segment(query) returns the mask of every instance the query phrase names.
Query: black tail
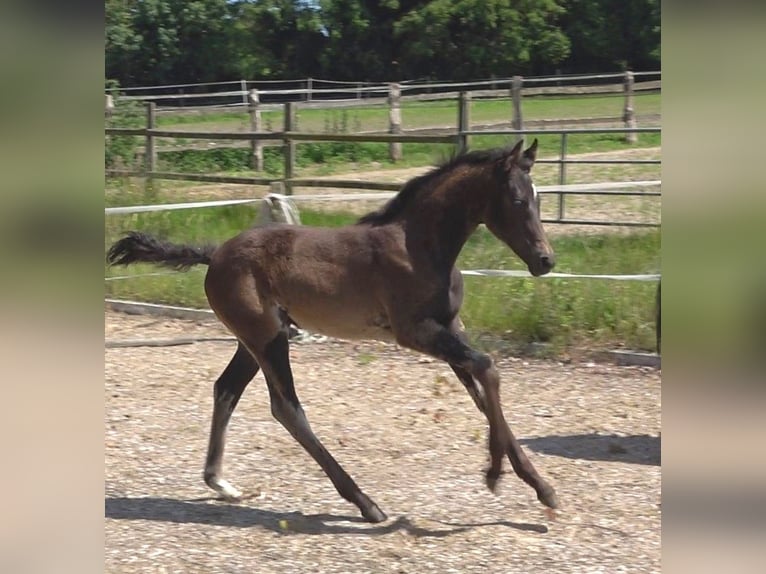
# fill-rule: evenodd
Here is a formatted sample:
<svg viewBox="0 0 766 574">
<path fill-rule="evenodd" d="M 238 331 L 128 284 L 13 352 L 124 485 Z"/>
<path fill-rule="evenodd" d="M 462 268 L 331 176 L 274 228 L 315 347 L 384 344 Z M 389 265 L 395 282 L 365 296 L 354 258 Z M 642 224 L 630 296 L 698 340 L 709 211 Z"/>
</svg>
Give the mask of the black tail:
<svg viewBox="0 0 766 574">
<path fill-rule="evenodd" d="M 217 247 L 211 245 L 200 247 L 184 245 L 178 245 L 162 241 L 140 232 L 130 231 L 127 236 L 114 243 L 108 251 L 107 260 L 111 265 L 127 265 L 138 262 L 147 262 L 161 265 L 184 271 L 195 265 L 202 264 L 209 264 L 211 256 Z"/>
</svg>

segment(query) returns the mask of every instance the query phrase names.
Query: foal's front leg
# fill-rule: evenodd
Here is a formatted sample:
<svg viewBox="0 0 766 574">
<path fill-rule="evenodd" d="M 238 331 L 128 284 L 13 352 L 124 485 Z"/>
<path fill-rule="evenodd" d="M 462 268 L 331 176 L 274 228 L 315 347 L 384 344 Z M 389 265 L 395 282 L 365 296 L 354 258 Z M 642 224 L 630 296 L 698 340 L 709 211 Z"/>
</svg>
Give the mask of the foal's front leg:
<svg viewBox="0 0 766 574">
<path fill-rule="evenodd" d="M 449 329 L 432 320 L 426 320 L 399 335 L 399 343 L 448 362 L 453 370 L 469 392 L 477 406 L 487 417 L 489 424 L 489 447 L 491 463 L 486 475 L 487 485 L 493 491 L 501 472 L 503 455 L 507 454 L 517 475 L 535 490 L 540 501 L 548 507 L 554 508 L 558 507 L 558 500 L 554 489 L 545 481 L 539 475 L 514 436 L 504 417 L 499 396 L 499 376 L 491 358 L 470 348 L 465 341 L 465 336 L 455 324 Z M 481 385 L 481 390 L 476 384 L 475 377 Z"/>
<path fill-rule="evenodd" d="M 539 475 L 509 428 L 510 443 L 507 454 L 515 473 L 525 482 L 535 489 L 539 500 L 548 507 L 556 508 L 560 505 L 554 489 L 543 479 Z M 450 367 L 464 386 L 480 411 L 486 415 L 487 411 L 486 398 L 480 387 L 469 371 L 460 366 L 450 362 Z M 468 338 L 457 316 L 448 329 L 465 344 L 467 345 Z"/>
<path fill-rule="evenodd" d="M 545 505 L 551 508 L 558 508 L 559 502 L 554 489 L 543 479 L 539 475 L 509 428 L 510 443 L 508 446 L 507 455 L 516 474 L 536 491 L 539 500 Z M 466 388 L 479 410 L 486 415 L 486 400 L 478 384 L 469 372 L 463 368 L 456 365 L 450 364 L 453 371 Z M 489 486 L 493 488 L 494 484 Z"/>
</svg>

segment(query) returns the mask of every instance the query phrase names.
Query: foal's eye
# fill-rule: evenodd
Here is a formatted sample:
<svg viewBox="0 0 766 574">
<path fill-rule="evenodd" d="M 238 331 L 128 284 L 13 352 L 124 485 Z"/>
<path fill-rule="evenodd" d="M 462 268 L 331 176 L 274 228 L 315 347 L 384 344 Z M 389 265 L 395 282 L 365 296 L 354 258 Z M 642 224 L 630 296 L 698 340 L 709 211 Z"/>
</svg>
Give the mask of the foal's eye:
<svg viewBox="0 0 766 574">
<path fill-rule="evenodd" d="M 513 198 L 512 203 L 515 207 L 520 207 L 524 205 L 525 203 L 525 201 L 521 199 L 514 199 Z"/>
</svg>

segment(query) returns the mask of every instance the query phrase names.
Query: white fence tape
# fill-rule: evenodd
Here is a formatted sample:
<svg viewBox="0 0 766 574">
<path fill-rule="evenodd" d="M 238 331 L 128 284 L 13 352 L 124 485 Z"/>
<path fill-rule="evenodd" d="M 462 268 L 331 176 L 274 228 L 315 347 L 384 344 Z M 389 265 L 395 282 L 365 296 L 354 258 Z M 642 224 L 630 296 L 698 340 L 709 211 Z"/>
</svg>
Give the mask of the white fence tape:
<svg viewBox="0 0 766 574">
<path fill-rule="evenodd" d="M 551 272 L 539 278 L 547 278 L 578 279 L 582 278 L 595 279 L 624 280 L 651 281 L 658 280 L 662 277 L 658 274 L 615 275 L 583 274 L 578 274 Z M 465 276 L 509 277 L 521 277 L 530 278 L 534 277 L 528 271 L 518 270 L 501 270 L 479 269 L 477 270 L 465 270 L 460 272 Z"/>
<path fill-rule="evenodd" d="M 115 276 L 106 277 L 105 280 L 108 281 L 120 280 L 136 278 L 141 277 L 162 276 L 177 275 L 178 271 L 166 271 L 164 272 L 158 272 L 138 274 Z"/>
<path fill-rule="evenodd" d="M 582 279 L 591 279 L 648 281 L 655 281 L 661 278 L 661 274 L 608 275 L 610 274 L 579 274 L 552 272 L 539 278 Z M 461 270 L 462 275 L 467 276 L 492 277 L 510 277 L 535 278 L 528 271 L 518 270 L 507 270 L 478 269 L 474 270 Z M 180 272 L 174 271 L 169 271 L 165 272 L 161 272 L 127 275 L 107 277 L 104 279 L 108 281 L 121 280 L 134 278 L 155 276 L 176 275 Z"/>
<path fill-rule="evenodd" d="M 263 200 L 260 198 L 255 198 L 251 199 L 225 200 L 167 204 L 161 204 L 134 206 L 116 207 L 109 207 L 105 208 L 105 215 L 118 214 L 126 214 L 144 212 L 150 212 L 170 210 L 224 206 L 257 202 Z"/>
</svg>

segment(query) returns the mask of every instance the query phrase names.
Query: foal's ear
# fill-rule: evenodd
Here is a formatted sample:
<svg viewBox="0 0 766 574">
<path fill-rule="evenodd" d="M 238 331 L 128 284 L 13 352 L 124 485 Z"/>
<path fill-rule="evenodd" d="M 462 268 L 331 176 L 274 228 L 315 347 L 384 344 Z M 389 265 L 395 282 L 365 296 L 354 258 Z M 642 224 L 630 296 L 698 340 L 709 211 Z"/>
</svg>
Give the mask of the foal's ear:
<svg viewBox="0 0 766 574">
<path fill-rule="evenodd" d="M 537 152 L 538 141 L 536 137 L 531 145 L 528 149 L 524 151 L 523 156 L 530 161 L 533 162 L 535 161 Z"/>
<path fill-rule="evenodd" d="M 523 144 L 523 139 L 520 139 L 515 145 L 506 157 L 503 165 L 507 171 L 510 171 L 511 167 L 514 163 L 517 163 L 520 155 Z"/>
</svg>

